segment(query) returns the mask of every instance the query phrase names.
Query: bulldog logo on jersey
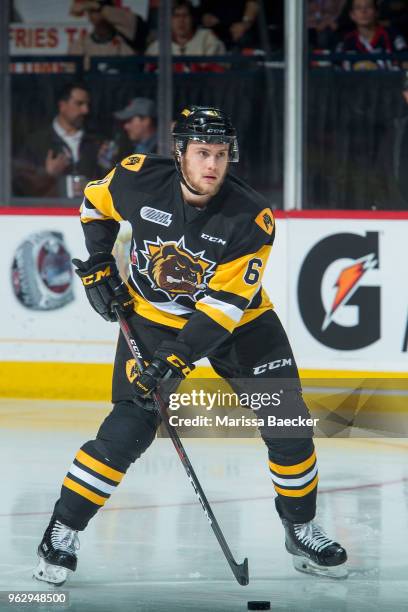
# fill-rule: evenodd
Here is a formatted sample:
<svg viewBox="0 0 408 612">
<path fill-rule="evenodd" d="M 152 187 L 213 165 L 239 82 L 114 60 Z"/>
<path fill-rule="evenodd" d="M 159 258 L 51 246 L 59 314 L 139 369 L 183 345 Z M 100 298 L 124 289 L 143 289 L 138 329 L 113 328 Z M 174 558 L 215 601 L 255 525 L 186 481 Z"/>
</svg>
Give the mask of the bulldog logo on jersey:
<svg viewBox="0 0 408 612">
<path fill-rule="evenodd" d="M 147 267 L 139 270 L 148 277 L 154 289 L 163 291 L 170 299 L 175 300 L 180 296 L 186 296 L 195 301 L 197 295 L 205 289 L 208 278 L 211 274 L 216 263 L 204 258 L 204 251 L 193 253 L 185 247 L 183 236 L 178 242 L 172 241 L 162 242 L 159 236 L 156 242 L 145 241 L 145 251 L 141 251 L 147 260 Z"/>
</svg>

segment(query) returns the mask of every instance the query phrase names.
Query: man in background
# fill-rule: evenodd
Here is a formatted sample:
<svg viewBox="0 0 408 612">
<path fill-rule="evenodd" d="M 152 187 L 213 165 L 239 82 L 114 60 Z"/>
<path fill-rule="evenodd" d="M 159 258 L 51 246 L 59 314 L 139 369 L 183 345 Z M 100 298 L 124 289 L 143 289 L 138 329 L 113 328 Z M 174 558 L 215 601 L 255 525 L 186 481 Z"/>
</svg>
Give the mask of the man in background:
<svg viewBox="0 0 408 612">
<path fill-rule="evenodd" d="M 122 123 L 123 129 L 132 145 L 131 149 L 128 154 L 135 153 L 157 153 L 157 121 L 155 104 L 150 98 L 138 97 L 131 100 L 125 108 L 115 113 L 114 117 Z"/>
<path fill-rule="evenodd" d="M 89 70 L 91 57 L 103 56 L 122 57 L 131 56 L 137 53 L 143 53 L 146 41 L 146 24 L 140 16 L 128 10 L 113 5 L 113 0 L 75 0 L 72 5 L 71 12 L 74 16 L 80 16 L 85 12 L 94 29 L 84 37 L 71 43 L 69 50 L 69 54 L 84 55 L 84 69 Z"/>
<path fill-rule="evenodd" d="M 105 141 L 101 147 L 98 159 L 100 164 L 106 171 L 110 171 L 121 159 L 132 154 L 144 154 L 157 153 L 157 118 L 155 104 L 150 98 L 138 97 L 131 100 L 126 107 L 114 113 L 114 118 L 121 123 L 122 131 L 117 131 L 113 139 L 109 141 Z"/>
<path fill-rule="evenodd" d="M 224 0 L 222 3 L 217 0 L 203 0 L 200 5 L 201 19 L 201 24 L 206 28 L 210 28 L 218 38 L 224 42 L 228 50 L 240 50 L 249 46 L 249 48 L 259 46 L 258 35 L 256 25 L 259 9 L 259 4 L 258 0 Z"/>
<path fill-rule="evenodd" d="M 98 177 L 103 171 L 98 162 L 100 142 L 85 129 L 85 121 L 90 111 L 90 95 L 86 85 L 80 82 L 66 84 L 59 94 L 57 100 L 58 111 L 50 126 L 33 133 L 27 139 L 21 151 L 13 162 L 14 169 L 13 188 L 15 195 L 39 197 L 74 197 L 79 196 L 84 185 L 90 178 Z"/>
</svg>

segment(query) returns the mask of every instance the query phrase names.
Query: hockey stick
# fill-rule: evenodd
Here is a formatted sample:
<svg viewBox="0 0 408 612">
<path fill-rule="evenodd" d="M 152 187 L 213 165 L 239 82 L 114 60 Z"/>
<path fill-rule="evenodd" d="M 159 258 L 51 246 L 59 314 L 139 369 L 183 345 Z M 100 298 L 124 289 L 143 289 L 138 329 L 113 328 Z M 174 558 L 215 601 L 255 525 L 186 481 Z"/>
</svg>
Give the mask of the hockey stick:
<svg viewBox="0 0 408 612">
<path fill-rule="evenodd" d="M 249 584 L 248 561 L 246 557 L 242 564 L 238 564 L 235 560 L 220 528 L 188 457 L 177 432 L 175 428 L 170 424 L 166 405 L 158 392 L 153 392 L 152 397 L 158 411 L 162 419 L 169 436 L 172 441 L 174 446 L 206 516 L 234 575 L 239 584 L 243 586 Z M 112 308 L 131 353 L 135 360 L 137 367 L 140 373 L 144 368 L 142 356 L 139 349 L 136 341 L 132 334 L 130 327 L 120 308 L 117 304 L 112 304 Z"/>
</svg>

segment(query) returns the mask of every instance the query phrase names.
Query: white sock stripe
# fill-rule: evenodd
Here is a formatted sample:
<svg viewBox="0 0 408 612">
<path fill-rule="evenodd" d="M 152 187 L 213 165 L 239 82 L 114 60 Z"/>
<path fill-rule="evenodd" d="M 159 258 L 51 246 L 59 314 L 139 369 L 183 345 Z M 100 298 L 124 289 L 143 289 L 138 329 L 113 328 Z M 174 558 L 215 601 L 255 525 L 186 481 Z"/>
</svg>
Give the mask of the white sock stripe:
<svg viewBox="0 0 408 612">
<path fill-rule="evenodd" d="M 313 480 L 316 475 L 318 471 L 317 463 L 312 470 L 304 476 L 299 478 L 290 479 L 282 478 L 277 477 L 275 474 L 271 474 L 272 481 L 278 485 L 282 485 L 288 487 L 293 487 L 302 486 Z"/>
<path fill-rule="evenodd" d="M 81 480 L 88 484 L 96 488 L 102 492 L 106 494 L 110 494 L 114 491 L 116 487 L 112 486 L 97 478 L 93 476 L 84 470 L 83 470 L 76 465 L 72 464 L 68 472 Z"/>
</svg>

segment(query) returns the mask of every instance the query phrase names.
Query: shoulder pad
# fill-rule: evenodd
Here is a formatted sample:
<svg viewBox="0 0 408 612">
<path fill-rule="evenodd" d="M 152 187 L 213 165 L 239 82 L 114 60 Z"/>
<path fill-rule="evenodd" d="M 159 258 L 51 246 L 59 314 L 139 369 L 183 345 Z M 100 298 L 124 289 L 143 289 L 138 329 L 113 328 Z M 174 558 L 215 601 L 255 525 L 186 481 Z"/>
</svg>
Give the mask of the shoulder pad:
<svg viewBox="0 0 408 612">
<path fill-rule="evenodd" d="M 134 154 L 127 157 L 120 162 L 120 165 L 129 171 L 138 172 L 140 171 L 148 155 L 142 154 Z"/>
</svg>

